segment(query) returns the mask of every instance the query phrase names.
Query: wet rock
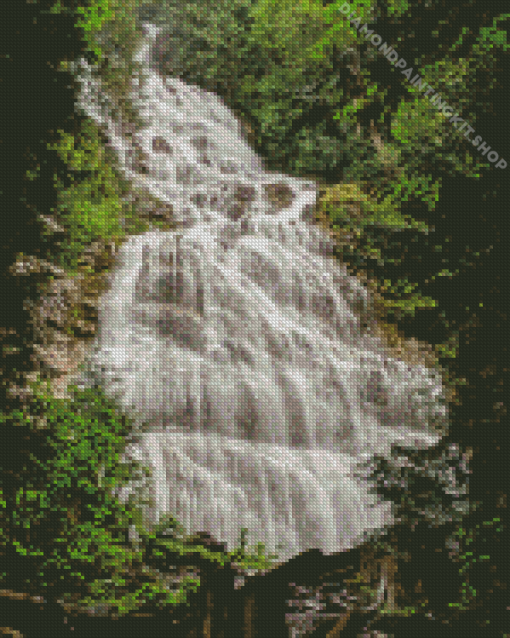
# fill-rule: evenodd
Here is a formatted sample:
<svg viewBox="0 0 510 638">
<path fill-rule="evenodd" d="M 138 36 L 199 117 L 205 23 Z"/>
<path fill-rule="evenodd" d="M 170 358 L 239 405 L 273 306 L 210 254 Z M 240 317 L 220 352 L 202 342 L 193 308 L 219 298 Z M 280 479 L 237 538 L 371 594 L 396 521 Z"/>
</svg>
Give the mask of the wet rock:
<svg viewBox="0 0 510 638">
<path fill-rule="evenodd" d="M 227 207 L 226 212 L 229 218 L 235 221 L 244 215 L 251 204 L 256 198 L 256 190 L 253 186 L 241 184 L 236 186 L 233 194 L 231 203 Z"/>
<path fill-rule="evenodd" d="M 79 320 L 74 323 L 73 330 L 76 336 L 89 337 L 93 336 L 96 332 L 96 327 L 94 323 L 83 320 Z"/>
<path fill-rule="evenodd" d="M 97 317 L 98 308 L 99 306 L 99 302 L 97 298 L 93 297 L 84 296 L 82 302 L 83 309 L 85 314 L 89 316 L 93 316 Z"/>
<path fill-rule="evenodd" d="M 162 202 L 154 197 L 145 189 L 141 189 L 136 191 L 132 191 L 125 197 L 125 201 L 131 205 L 135 215 L 143 219 L 163 221 L 170 223 L 174 220 L 174 208 L 172 204 L 167 202 Z"/>
<path fill-rule="evenodd" d="M 149 159 L 142 149 L 135 145 L 132 154 L 132 160 L 131 167 L 133 171 L 139 174 L 143 175 L 147 175 L 149 172 L 149 168 L 148 163 Z"/>
<path fill-rule="evenodd" d="M 238 173 L 238 168 L 235 162 L 227 160 L 220 165 L 220 171 L 222 174 L 229 175 L 233 175 Z"/>
<path fill-rule="evenodd" d="M 317 219 L 317 215 L 316 206 L 314 205 L 306 205 L 303 209 L 302 216 L 301 214 L 301 219 L 302 221 L 311 222 L 315 222 Z"/>
<path fill-rule="evenodd" d="M 63 291 L 58 289 L 53 289 L 43 296 L 40 303 L 38 315 L 40 322 L 53 327 L 64 328 L 66 324 L 68 307 Z"/>
<path fill-rule="evenodd" d="M 179 184 L 186 185 L 190 185 L 192 181 L 193 171 L 193 167 L 189 165 L 187 166 L 177 167 L 176 174 L 176 179 Z"/>
<path fill-rule="evenodd" d="M 256 140 L 256 136 L 255 132 L 251 126 L 246 119 L 239 115 L 238 114 L 239 122 L 239 131 L 242 137 L 247 140 L 249 144 L 253 146 Z"/>
<path fill-rule="evenodd" d="M 289 185 L 282 183 L 277 183 L 273 184 L 268 184 L 263 186 L 268 199 L 274 207 L 278 210 L 289 207 L 292 203 L 294 199 L 293 191 Z"/>
<path fill-rule="evenodd" d="M 207 149 L 208 145 L 208 140 L 206 136 L 197 136 L 199 137 L 192 138 L 190 142 L 193 147 L 200 151 L 204 151 Z"/>
<path fill-rule="evenodd" d="M 203 349 L 207 342 L 207 338 L 203 331 L 203 327 L 197 315 L 191 311 L 173 306 L 173 304 L 168 304 L 168 306 L 160 311 L 157 323 L 158 330 L 162 336 L 167 336 L 172 338 L 183 347 L 196 351 Z"/>
<path fill-rule="evenodd" d="M 208 195 L 205 193 L 197 193 L 197 194 L 191 197 L 190 199 L 191 203 L 192 203 L 199 208 L 203 208 L 207 203 L 208 199 Z"/>
<path fill-rule="evenodd" d="M 173 151 L 172 147 L 168 143 L 164 138 L 160 136 L 155 136 L 152 141 L 152 150 L 156 153 L 160 153 L 171 154 Z"/>
<path fill-rule="evenodd" d="M 163 203 L 155 205 L 150 211 L 149 216 L 150 218 L 158 220 L 166 221 L 170 222 L 173 218 L 173 214 L 174 210 L 172 205 L 168 203 Z"/>
<path fill-rule="evenodd" d="M 108 267 L 111 256 L 113 252 L 113 247 L 102 240 L 92 242 L 85 247 L 79 258 L 79 265 L 83 265 L 96 270 L 104 269 Z"/>
</svg>

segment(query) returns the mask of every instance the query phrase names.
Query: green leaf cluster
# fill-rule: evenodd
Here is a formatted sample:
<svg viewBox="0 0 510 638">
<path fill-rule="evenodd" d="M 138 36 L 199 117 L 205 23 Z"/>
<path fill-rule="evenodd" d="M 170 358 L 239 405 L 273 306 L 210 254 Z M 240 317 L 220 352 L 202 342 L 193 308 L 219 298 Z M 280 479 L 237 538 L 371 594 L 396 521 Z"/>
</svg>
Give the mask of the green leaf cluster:
<svg viewBox="0 0 510 638">
<path fill-rule="evenodd" d="M 472 608 L 477 595 L 477 591 L 473 586 L 469 584 L 469 574 L 474 568 L 477 563 L 481 563 L 490 560 L 490 556 L 486 552 L 483 545 L 487 540 L 483 531 L 493 527 L 496 533 L 503 533 L 503 526 L 500 518 L 494 518 L 491 520 L 487 520 L 472 527 L 458 527 L 452 535 L 450 542 L 455 549 L 458 562 L 462 565 L 459 568 L 459 574 L 463 575 L 466 579 L 462 584 L 460 600 L 453 602 L 449 602 L 449 606 L 457 608 L 462 611 Z M 473 551 L 468 551 L 469 545 Z"/>
<path fill-rule="evenodd" d="M 126 180 L 120 176 L 117 160 L 112 150 L 105 148 L 104 136 L 100 128 L 89 119 L 84 119 L 78 132 L 74 135 L 61 129 L 58 132 L 59 138 L 57 142 L 48 145 L 49 150 L 54 150 L 62 161 L 62 169 L 54 174 L 54 180 L 57 191 L 57 207 L 55 212 L 59 223 L 67 230 L 64 238 L 53 251 L 52 260 L 71 274 L 79 272 L 83 267 L 82 255 L 95 241 L 105 245 L 111 242 L 121 243 L 128 234 L 147 231 L 149 227 L 148 222 L 141 219 L 139 212 L 125 197 L 126 193 L 132 189 Z M 166 222 L 157 220 L 153 224 L 164 229 L 168 226 Z"/>
<path fill-rule="evenodd" d="M 332 229 L 336 232 L 339 247 L 342 252 L 342 258 L 349 263 L 359 262 L 360 257 L 377 260 L 381 265 L 385 263 L 384 247 L 389 233 L 398 232 L 404 229 L 413 229 L 422 233 L 428 233 L 429 229 L 427 225 L 401 213 L 392 194 L 388 194 L 380 201 L 362 189 L 368 190 L 368 184 L 361 182 L 338 184 L 325 189 L 318 210 L 330 220 Z M 409 282 L 408 278 L 399 278 L 396 282 L 386 278 L 378 282 L 379 299 L 387 312 L 396 312 L 413 316 L 417 308 L 435 307 L 436 301 L 415 291 L 419 284 Z"/>
<path fill-rule="evenodd" d="M 57 259 L 63 267 L 71 271 L 77 271 L 81 252 L 93 242 L 99 240 L 119 240 L 123 234 L 120 224 L 120 215 L 122 208 L 118 183 L 111 164 L 106 160 L 104 146 L 100 138 L 100 133 L 96 125 L 89 120 L 85 120 L 79 134 L 75 136 L 59 129 L 60 139 L 56 144 L 47 145 L 49 149 L 56 151 L 65 164 L 67 177 L 68 187 L 64 184 L 64 176 L 55 175 L 54 179 L 58 193 L 57 215 L 68 231 L 66 245 L 58 251 Z"/>
</svg>

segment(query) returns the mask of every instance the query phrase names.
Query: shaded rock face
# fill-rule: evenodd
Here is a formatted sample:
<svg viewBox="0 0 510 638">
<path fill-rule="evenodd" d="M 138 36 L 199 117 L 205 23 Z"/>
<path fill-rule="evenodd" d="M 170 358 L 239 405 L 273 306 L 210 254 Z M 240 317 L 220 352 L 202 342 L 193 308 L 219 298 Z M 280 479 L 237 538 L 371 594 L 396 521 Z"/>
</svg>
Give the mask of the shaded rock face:
<svg viewBox="0 0 510 638">
<path fill-rule="evenodd" d="M 309 223 L 319 188 L 311 181 L 264 171 L 263 162 L 248 145 L 233 114 L 217 96 L 173 78 L 163 79 L 147 65 L 149 50 L 157 29 L 147 24 L 147 38 L 136 58 L 146 65 L 132 98 L 145 122 L 137 137 L 148 169 L 142 176 L 130 166 L 128 141 L 114 137 L 115 123 L 97 109 L 99 88 L 88 82 L 82 108 L 106 127 L 127 178 L 172 207 L 173 218 L 182 226 L 173 232 L 153 231 L 129 238 L 118 252 L 109 290 L 100 298 L 99 331 L 88 371 L 144 429 L 125 453 L 151 467 L 154 476 L 129 485 L 120 495 L 124 499 L 135 490 L 154 499 L 145 509 L 146 521 L 155 523 L 164 512 L 172 515 L 191 533 L 205 531 L 231 550 L 239 543 L 241 529 L 249 528 L 248 544 L 259 542 L 284 560 L 314 547 L 328 554 L 357 545 L 365 532 L 391 522 L 389 503 L 378 503 L 363 480 L 354 476 L 357 463 L 378 454 L 388 455 L 392 444 L 428 446 L 438 441 L 434 428 L 443 426 L 447 419 L 440 376 L 421 365 L 412 366 L 391 357 L 382 342 L 363 326 L 372 309 L 367 291 L 331 254 L 332 243 L 321 228 Z"/>
<path fill-rule="evenodd" d="M 103 272 L 111 261 L 115 248 L 113 242 L 93 242 L 82 252 L 79 262 L 80 266 L 91 268 L 94 275 L 88 277 L 84 274 L 70 275 L 63 269 L 52 263 L 34 256 L 20 256 L 12 265 L 10 271 L 15 277 L 32 278 L 38 281 L 38 300 L 31 301 L 29 305 L 33 335 L 31 366 L 20 375 L 21 384 L 11 384 L 7 395 L 27 403 L 34 394 L 30 384 L 41 379 L 49 381 L 52 394 L 58 398 L 69 397 L 66 386 L 72 382 L 84 358 L 88 343 L 96 332 L 98 313 L 98 293 L 104 282 Z M 54 218 L 41 218 L 47 229 L 54 233 L 59 233 L 63 230 Z M 36 417 L 40 427 L 44 427 L 45 417 Z"/>
</svg>

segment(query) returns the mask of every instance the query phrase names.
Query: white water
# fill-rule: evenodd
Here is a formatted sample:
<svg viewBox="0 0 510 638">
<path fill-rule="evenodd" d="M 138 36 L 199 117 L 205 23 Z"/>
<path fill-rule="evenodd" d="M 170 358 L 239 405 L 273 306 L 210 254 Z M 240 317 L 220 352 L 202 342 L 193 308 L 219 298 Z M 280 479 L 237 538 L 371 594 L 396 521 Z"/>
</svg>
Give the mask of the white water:
<svg viewBox="0 0 510 638">
<path fill-rule="evenodd" d="M 318 194 L 314 182 L 264 171 L 263 163 L 247 143 L 238 120 L 217 96 L 173 78 L 165 80 L 149 67 L 149 47 L 158 29 L 146 24 L 146 38 L 136 57 L 143 65 L 143 76 L 132 97 L 145 123 L 138 137 L 147 158 L 148 174 L 133 171 L 131 142 L 119 136 L 117 126 L 97 99 L 100 92 L 95 78 L 83 86 L 81 105 L 90 117 L 104 125 L 127 178 L 173 206 L 174 216 L 183 226 L 174 232 L 155 231 L 132 237 L 119 250 L 109 290 L 101 298 L 98 339 L 91 366 L 110 395 L 138 420 L 151 424 L 127 453 L 153 467 L 153 479 L 131 488 L 148 491 L 155 502 L 145 510 L 147 521 L 156 521 L 163 511 L 174 515 L 190 532 L 205 530 L 232 549 L 238 543 L 241 528 L 249 527 L 248 544 L 263 542 L 268 552 L 283 544 L 278 556 L 285 560 L 308 548 L 319 548 L 329 554 L 358 544 L 364 532 L 391 522 L 389 503 L 377 503 L 362 481 L 352 475 L 356 463 L 376 453 L 388 454 L 392 442 L 427 447 L 439 439 L 432 426 L 443 426 L 447 417 L 439 374 L 392 358 L 379 340 L 362 329 L 360 316 L 371 311 L 367 292 L 331 254 L 331 244 L 323 231 L 307 221 Z M 289 199 L 280 210 L 267 195 L 265 185 L 278 184 Z"/>
</svg>

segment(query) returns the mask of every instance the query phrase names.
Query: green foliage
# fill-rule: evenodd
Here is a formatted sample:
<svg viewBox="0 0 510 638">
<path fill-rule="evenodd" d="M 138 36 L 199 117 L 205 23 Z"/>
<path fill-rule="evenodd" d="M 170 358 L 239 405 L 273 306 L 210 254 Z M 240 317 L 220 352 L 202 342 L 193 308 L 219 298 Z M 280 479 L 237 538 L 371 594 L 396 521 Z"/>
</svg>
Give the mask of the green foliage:
<svg viewBox="0 0 510 638">
<path fill-rule="evenodd" d="M 409 4 L 408 0 L 389 0 L 388 4 L 388 15 L 395 15 L 395 17 L 398 17 L 405 13 L 409 8 Z"/>
<path fill-rule="evenodd" d="M 72 271 L 77 271 L 80 256 L 84 249 L 94 241 L 100 240 L 119 240 L 123 234 L 120 224 L 120 213 L 122 209 L 118 184 L 112 166 L 105 160 L 105 152 L 97 126 L 91 120 L 85 120 L 81 131 L 76 137 L 59 129 L 60 141 L 56 144 L 48 145 L 49 149 L 56 150 L 59 156 L 66 164 L 67 174 L 76 178 L 67 189 L 61 177 L 54 177 L 58 191 L 58 202 L 57 213 L 68 231 L 68 243 L 63 250 L 59 251 L 57 258 L 62 266 Z"/>
<path fill-rule="evenodd" d="M 121 615 L 143 604 L 142 596 L 162 604 L 185 601 L 189 583 L 184 582 L 180 592 L 171 595 L 156 576 L 142 572 L 143 554 L 131 548 L 127 540 L 128 529 L 133 520 L 134 507 L 121 505 L 111 494 L 112 490 L 126 484 L 129 477 L 135 475 L 135 463 L 120 463 L 119 456 L 125 447 L 130 428 L 128 420 L 118 415 L 112 403 L 98 390 L 75 391 L 72 399 L 55 399 L 42 390 L 42 385 L 36 384 L 29 412 L 16 411 L 1 416 L 0 422 L 25 431 L 25 438 L 38 437 L 38 444 L 30 456 L 30 460 L 16 480 L 4 478 L 2 488 L 3 526 L 1 532 L 1 553 L 10 557 L 8 561 L 9 571 L 4 574 L 5 584 L 41 594 L 53 599 L 61 597 L 85 605 L 99 602 L 108 603 L 116 614 Z M 43 430 L 36 424 L 42 417 L 45 421 Z M 18 574 L 23 574 L 22 582 L 18 582 Z"/>
<path fill-rule="evenodd" d="M 435 551 L 442 552 L 444 562 L 439 569 L 444 570 L 446 582 L 432 585 L 432 580 L 427 578 L 428 582 L 436 590 L 447 583 L 448 598 L 439 602 L 447 607 L 461 606 L 456 603 L 445 604 L 457 595 L 464 601 L 468 591 L 466 583 L 462 584 L 462 564 L 458 571 L 456 563 L 462 563 L 462 543 L 457 539 L 466 519 L 475 509 L 468 496 L 468 473 L 467 456 L 461 453 L 457 445 L 444 446 L 440 445 L 440 453 L 431 449 L 424 453 L 413 448 L 394 447 L 390 458 L 376 456 L 374 460 L 360 466 L 364 468 L 362 476 L 368 468 L 368 477 L 374 491 L 380 498 L 389 499 L 393 505 L 392 510 L 396 522 L 387 533 L 375 539 L 373 543 L 378 552 L 389 553 L 397 559 L 412 564 L 403 568 L 408 575 L 413 571 L 413 561 L 420 561 L 420 545 L 430 542 Z M 413 593 L 403 573 L 404 600 L 416 609 L 423 607 L 423 611 L 431 611 L 429 598 L 435 597 L 435 592 L 425 589 L 426 599 L 422 599 Z M 418 562 L 420 570 L 428 567 L 427 563 Z M 431 570 L 438 570 L 437 564 L 429 566 Z M 436 616 L 439 610 L 433 606 L 432 610 Z M 425 580 L 425 575 L 420 571 L 419 576 Z M 393 614 L 392 609 L 381 612 Z M 449 549 L 447 558 L 445 549 Z M 455 584 L 458 588 L 450 589 Z"/>
<path fill-rule="evenodd" d="M 333 230 L 337 231 L 339 244 L 343 259 L 350 263 L 362 256 L 368 259 L 374 259 L 384 264 L 385 260 L 383 248 L 388 231 L 395 232 L 404 229 L 415 229 L 420 232 L 427 233 L 429 229 L 425 223 L 417 221 L 408 216 L 403 216 L 396 205 L 394 196 L 388 194 L 381 202 L 360 189 L 369 185 L 362 183 L 344 183 L 326 189 L 319 205 L 319 210 L 331 221 Z M 415 291 L 418 284 L 409 282 L 407 278 L 399 278 L 396 282 L 386 278 L 379 282 L 378 289 L 380 299 L 386 311 L 414 316 L 416 309 L 436 306 L 436 301 Z"/>
<path fill-rule="evenodd" d="M 141 125 L 141 121 L 136 110 L 131 103 L 130 95 L 133 74 L 139 69 L 139 64 L 133 61 L 134 52 L 139 47 L 142 37 L 142 33 L 137 19 L 141 0 L 109 0 L 109 6 L 114 14 L 112 19 L 101 23 L 100 28 L 95 28 L 92 34 L 95 50 L 100 49 L 99 61 L 97 67 L 101 82 L 112 103 L 112 112 L 116 117 L 116 110 L 124 122 L 129 122 L 137 126 Z"/>
<path fill-rule="evenodd" d="M 489 52 L 495 45 L 499 47 L 504 51 L 509 49 L 510 45 L 507 41 L 507 35 L 506 31 L 502 29 L 498 29 L 497 24 L 499 21 L 503 21 L 509 18 L 510 14 L 502 14 L 494 18 L 491 27 L 485 27 L 480 29 L 480 38 L 474 46 L 474 51 L 479 52 Z"/>
<path fill-rule="evenodd" d="M 71 273 L 79 271 L 81 253 L 93 242 L 121 241 L 127 232 L 139 232 L 147 229 L 147 225 L 136 220 L 136 213 L 120 198 L 129 188 L 116 170 L 117 161 L 112 151 L 106 150 L 101 132 L 91 120 L 85 120 L 79 131 L 68 132 L 60 129 L 58 142 L 48 145 L 49 150 L 55 150 L 66 165 L 64 170 L 54 177 L 55 186 L 59 190 L 57 212 L 67 232 L 64 242 L 53 257 L 54 261 Z M 133 68 L 132 55 L 142 36 L 136 22 L 139 0 L 92 0 L 77 7 L 62 6 L 59 1 L 50 8 L 50 13 L 70 13 L 76 16 L 78 25 L 83 28 L 88 50 L 98 61 L 97 69 L 103 86 L 109 97 L 114 114 L 135 125 L 139 125 L 139 119 L 128 102 Z M 62 59 L 59 71 L 68 71 L 74 68 L 74 63 Z M 27 179 L 32 181 L 39 176 L 37 171 L 27 171 Z M 117 59 L 118 64 L 110 64 L 109 60 Z"/>
<path fill-rule="evenodd" d="M 477 596 L 477 592 L 475 588 L 469 584 L 469 574 L 476 564 L 490 560 L 490 555 L 487 554 L 484 544 L 487 540 L 483 532 L 490 528 L 495 528 L 495 533 L 502 533 L 504 528 L 500 518 L 493 518 L 492 520 L 484 521 L 474 527 L 467 528 L 460 526 L 453 532 L 450 543 L 455 549 L 457 560 L 462 564 L 459 568 L 459 573 L 466 579 L 462 584 L 460 600 L 453 602 L 449 602 L 449 606 L 457 608 L 462 611 L 472 608 L 474 602 Z"/>
<path fill-rule="evenodd" d="M 95 54 L 98 60 L 103 60 L 103 52 L 97 42 L 96 35 L 103 28 L 105 24 L 112 21 L 117 17 L 124 12 L 119 10 L 129 8 L 132 13 L 136 0 L 128 0 L 125 2 L 119 2 L 119 0 L 88 0 L 74 8 L 62 6 L 61 0 L 56 0 L 55 4 L 51 6 L 49 10 L 41 13 L 61 14 L 64 13 L 72 13 L 77 19 L 76 25 L 83 29 L 85 41 L 86 41 L 90 52 Z"/>
<path fill-rule="evenodd" d="M 65 165 L 54 177 L 55 188 L 59 189 L 57 213 L 67 232 L 60 246 L 54 241 L 49 257 L 72 274 L 81 269 L 80 254 L 94 242 L 120 241 L 126 232 L 140 232 L 147 229 L 147 224 L 140 223 L 130 205 L 120 199 L 129 188 L 116 171 L 117 159 L 113 152 L 104 148 L 104 139 L 92 121 L 84 121 L 81 129 L 59 130 L 56 144 L 47 144 L 48 149 L 56 151 Z M 63 3 L 58 2 L 42 13 L 72 14 L 83 29 L 87 48 L 86 57 L 99 60 L 95 68 L 109 99 L 113 115 L 137 126 L 140 122 L 128 101 L 134 64 L 131 60 L 135 48 L 139 43 L 141 34 L 136 23 L 138 0 L 116 0 L 83 2 L 78 5 L 74 0 L 67 0 Z M 26 173 L 27 180 L 34 181 L 40 178 L 41 168 L 34 156 L 32 165 Z M 62 59 L 58 71 L 72 73 L 76 70 L 75 61 Z"/>
<path fill-rule="evenodd" d="M 83 27 L 85 31 L 99 30 L 104 22 L 113 18 L 114 14 L 109 5 L 109 0 L 99 0 L 99 2 L 93 0 L 87 7 L 78 7 L 77 12 L 85 17 L 78 22 L 78 25 Z"/>
<path fill-rule="evenodd" d="M 145 559 L 148 564 L 163 572 L 170 570 L 171 565 L 176 563 L 176 557 L 180 557 L 180 562 L 191 564 L 203 560 L 223 566 L 227 563 L 234 563 L 244 570 L 263 570 L 268 569 L 273 565 L 273 561 L 279 557 L 275 554 L 266 555 L 263 543 L 258 543 L 256 547 L 248 547 L 246 543 L 248 528 L 241 529 L 239 546 L 230 552 L 214 551 L 205 546 L 198 543 L 190 547 L 190 541 L 194 540 L 194 535 L 187 536 L 183 527 L 172 515 L 168 514 L 160 517 L 159 522 L 149 534 L 141 525 L 137 527 L 140 537 L 145 548 Z"/>
<path fill-rule="evenodd" d="M 82 253 L 94 242 L 105 244 L 112 241 L 119 244 L 129 234 L 148 230 L 148 223 L 140 219 L 139 211 L 125 201 L 123 196 L 130 188 L 129 184 L 120 176 L 114 152 L 106 149 L 101 131 L 97 125 L 89 119 L 85 119 L 76 136 L 59 129 L 59 141 L 48 145 L 49 150 L 55 150 L 64 163 L 65 169 L 59 174 L 55 174 L 54 179 L 58 191 L 56 212 L 59 221 L 66 229 L 65 239 L 55 252 L 52 259 L 72 275 L 80 270 Z M 167 227 L 166 222 L 154 221 L 154 225 L 163 228 Z"/>
<path fill-rule="evenodd" d="M 391 460 L 376 456 L 375 466 L 371 467 L 371 480 L 378 495 L 388 498 L 396 505 L 395 515 L 400 522 L 411 527 L 416 526 L 421 519 L 436 526 L 455 521 L 460 521 L 470 508 L 467 496 L 467 476 L 468 472 L 465 461 L 453 445 L 449 450 L 443 450 L 439 457 L 422 459 L 416 450 L 404 450 L 404 457 L 400 448 L 393 449 Z"/>
<path fill-rule="evenodd" d="M 333 26 L 327 31 L 322 36 L 319 40 L 315 42 L 312 49 L 316 58 L 322 59 L 325 55 L 325 48 L 328 52 L 334 44 L 344 50 L 356 46 L 358 36 L 355 28 L 352 27 L 346 15 L 339 11 L 344 2 L 343 0 L 336 0 L 323 9 L 323 16 L 329 21 L 333 21 Z M 370 23 L 370 17 L 375 5 L 374 0 L 354 0 L 353 2 L 349 2 L 350 8 L 348 16 L 353 13 L 357 16 L 361 16 L 364 22 Z"/>
<path fill-rule="evenodd" d="M 247 546 L 246 540 L 249 530 L 248 528 L 242 528 L 240 536 L 239 546 L 230 553 L 228 555 L 231 561 L 234 562 L 244 569 L 257 570 L 266 570 L 270 568 L 278 558 L 277 554 L 266 554 L 264 544 L 259 542 L 254 546 Z"/>
<path fill-rule="evenodd" d="M 282 55 L 287 60 L 293 60 L 294 69 L 304 69 L 315 57 L 313 49 L 317 40 L 324 32 L 329 23 L 324 14 L 322 4 L 308 0 L 260 0 L 254 4 L 250 15 L 254 18 L 253 33 L 256 37 L 259 44 L 264 50 L 273 51 L 278 55 Z"/>
<path fill-rule="evenodd" d="M 59 192 L 57 212 L 67 232 L 64 243 L 53 257 L 56 262 L 70 272 L 76 272 L 79 268 L 81 253 L 93 242 L 120 241 L 127 229 L 125 223 L 126 207 L 120 199 L 126 188 L 115 169 L 115 163 L 111 153 L 107 153 L 99 130 L 91 120 L 84 120 L 81 130 L 74 134 L 59 129 L 59 142 L 47 146 L 51 150 L 55 150 L 66 166 L 62 174 L 54 176 L 55 185 Z M 128 63 L 114 68 L 106 63 L 106 56 L 113 54 L 113 49 L 123 47 L 126 58 L 130 59 L 139 39 L 135 15 L 138 1 L 93 0 L 76 8 L 62 7 L 60 1 L 51 7 L 50 13 L 71 13 L 77 16 L 78 25 L 82 27 L 89 50 L 102 63 L 101 70 L 103 86 L 118 102 L 120 114 L 130 121 L 137 121 L 132 111 L 124 102 L 130 89 L 132 64 Z M 62 60 L 60 70 L 66 71 L 73 67 L 68 60 Z M 28 179 L 32 180 L 37 177 L 37 172 L 27 172 Z M 109 35 L 105 39 L 105 29 Z"/>
<path fill-rule="evenodd" d="M 396 141 L 391 146 L 399 150 L 399 165 L 405 168 L 406 177 L 426 175 L 423 170 L 424 164 L 429 165 L 429 158 L 441 159 L 448 170 L 478 178 L 481 169 L 489 167 L 488 163 L 474 160 L 468 144 L 459 144 L 459 136 L 449 119 L 439 112 L 420 91 L 402 77 L 401 82 L 412 98 L 402 97 L 395 111 L 395 104 L 388 103 L 383 107 L 384 114 L 379 117 L 379 123 L 391 119 L 390 130 Z M 473 46 L 470 58 L 455 58 L 451 56 L 458 43 L 443 58 L 431 64 L 425 64 L 421 58 L 406 61 L 409 67 L 416 65 L 412 78 L 418 75 L 437 91 L 455 111 L 463 113 L 463 118 L 471 123 L 475 123 L 475 115 L 466 111 L 473 103 L 473 97 L 478 91 L 475 82 L 479 79 L 475 70 L 494 65 L 488 47 Z M 372 82 L 370 64 L 381 56 L 373 46 L 364 44 L 364 35 L 359 31 L 350 47 L 359 51 L 358 67 L 356 73 L 358 95 L 351 96 L 357 99 L 346 104 L 333 116 L 341 125 L 348 124 L 347 120 L 355 115 L 363 128 L 364 113 L 374 109 L 374 104 L 380 104 L 382 93 L 371 91 Z M 356 34 L 355 28 L 351 26 L 347 16 L 337 11 L 335 3 L 326 10 L 331 19 L 336 19 L 335 37 L 328 37 L 327 44 L 345 52 L 348 48 L 342 35 L 349 28 Z M 411 11 L 407 2 L 386 6 L 387 15 L 395 17 Z M 492 38 L 493 47 L 497 43 L 504 51 L 506 47 L 504 31 Z M 362 27 L 364 22 L 370 27 L 369 12 L 357 8 L 356 15 L 362 15 Z M 411 193 L 422 196 L 420 185 L 416 183 L 417 188 L 409 188 Z M 479 34 L 482 41 L 490 30 L 486 29 Z M 385 154 L 390 147 L 389 139 L 385 141 Z M 505 16 L 499 16 L 494 22 L 494 32 L 497 28 L 496 22 Z M 392 45 L 398 50 L 398 41 L 390 41 Z M 320 40 L 318 46 L 323 47 L 325 42 Z M 465 90 L 468 83 L 472 91 Z"/>
<path fill-rule="evenodd" d="M 428 232 L 428 226 L 422 222 L 418 222 L 409 217 L 404 217 L 398 210 L 395 205 L 393 196 L 389 195 L 379 202 L 362 191 L 360 183 L 343 183 L 326 189 L 325 193 L 320 202 L 320 209 L 326 213 L 333 223 L 350 222 L 361 231 L 368 225 L 376 225 L 380 227 L 387 227 L 396 229 L 415 228 L 422 232 Z M 357 207 L 354 213 L 351 208 L 347 212 L 346 203 L 352 203 Z"/>
<path fill-rule="evenodd" d="M 188 81 L 195 82 L 199 79 L 211 90 L 216 90 L 221 93 L 225 91 L 236 79 L 242 77 L 243 69 L 243 53 L 250 44 L 245 37 L 245 32 L 237 17 L 250 6 L 249 0 L 237 0 L 232 3 L 223 0 L 215 5 L 214 11 L 207 3 L 201 0 L 184 5 L 168 0 L 164 0 L 158 7 L 160 16 L 164 16 L 167 34 L 165 47 L 156 51 L 156 59 L 171 73 L 178 75 L 185 74 Z M 235 40 L 236 50 L 231 47 Z"/>
</svg>

